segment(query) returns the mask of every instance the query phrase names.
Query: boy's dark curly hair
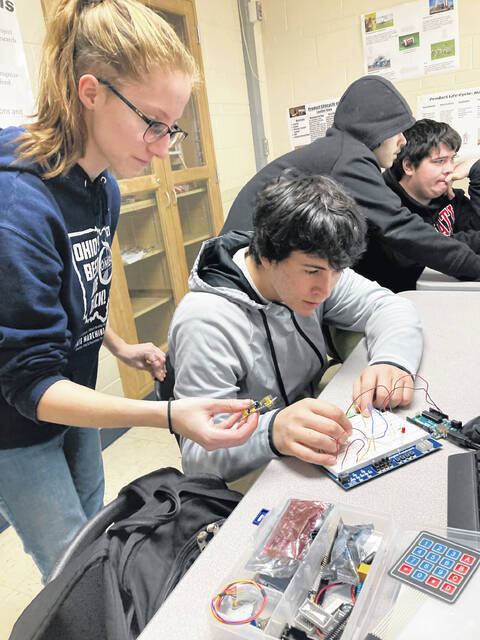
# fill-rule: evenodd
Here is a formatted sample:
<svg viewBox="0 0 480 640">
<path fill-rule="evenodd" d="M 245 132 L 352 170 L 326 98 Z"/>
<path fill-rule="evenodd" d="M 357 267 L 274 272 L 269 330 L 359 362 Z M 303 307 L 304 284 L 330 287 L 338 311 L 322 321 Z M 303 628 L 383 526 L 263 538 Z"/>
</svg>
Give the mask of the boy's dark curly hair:
<svg viewBox="0 0 480 640">
<path fill-rule="evenodd" d="M 326 260 L 333 269 L 340 270 L 354 265 L 366 248 L 366 223 L 355 202 L 333 179 L 325 176 L 298 176 L 289 169 L 262 191 L 259 195 L 253 217 L 253 234 L 249 246 L 249 253 L 259 265 L 261 256 L 272 262 L 279 262 L 289 257 L 292 252 L 297 251 L 315 255 Z"/>
</svg>

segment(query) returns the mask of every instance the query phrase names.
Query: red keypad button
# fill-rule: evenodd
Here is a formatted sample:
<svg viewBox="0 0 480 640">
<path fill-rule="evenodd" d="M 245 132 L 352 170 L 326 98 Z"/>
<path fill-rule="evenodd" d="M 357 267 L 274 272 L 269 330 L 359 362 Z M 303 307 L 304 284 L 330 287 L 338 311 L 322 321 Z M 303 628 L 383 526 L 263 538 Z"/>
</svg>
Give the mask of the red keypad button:
<svg viewBox="0 0 480 640">
<path fill-rule="evenodd" d="M 457 588 L 456 586 L 448 583 L 444 582 L 440 589 L 442 591 L 445 593 L 450 595 L 454 593 Z"/>
<path fill-rule="evenodd" d="M 469 568 L 469 567 L 460 563 L 457 563 L 454 568 L 454 571 L 460 574 L 464 575 L 468 572 Z"/>
<path fill-rule="evenodd" d="M 427 584 L 432 587 L 436 588 L 440 585 L 441 581 L 440 579 L 433 576 L 431 576 L 426 580 L 426 584 Z"/>
<path fill-rule="evenodd" d="M 468 565 L 472 565 L 474 561 L 474 559 L 471 555 L 465 554 L 463 554 L 461 558 L 461 562 L 466 564 Z"/>
<path fill-rule="evenodd" d="M 402 573 L 406 575 L 409 575 L 412 571 L 413 567 L 410 567 L 412 566 L 406 564 L 402 564 L 398 570 Z"/>
<path fill-rule="evenodd" d="M 463 576 L 457 574 L 452 572 L 447 578 L 448 581 L 453 583 L 457 585 L 463 580 Z"/>
</svg>

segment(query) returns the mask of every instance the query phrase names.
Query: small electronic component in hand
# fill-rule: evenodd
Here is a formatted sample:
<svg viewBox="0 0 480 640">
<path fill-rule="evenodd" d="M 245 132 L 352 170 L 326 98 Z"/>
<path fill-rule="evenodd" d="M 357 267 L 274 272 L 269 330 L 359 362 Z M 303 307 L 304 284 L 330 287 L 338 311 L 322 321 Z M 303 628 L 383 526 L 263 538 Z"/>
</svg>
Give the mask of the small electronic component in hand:
<svg viewBox="0 0 480 640">
<path fill-rule="evenodd" d="M 247 409 L 243 411 L 241 418 L 242 420 L 246 418 L 251 414 L 259 411 L 264 408 L 268 408 L 268 409 L 272 408 L 275 402 L 276 398 L 270 395 L 266 395 L 263 399 L 255 401 Z"/>
</svg>

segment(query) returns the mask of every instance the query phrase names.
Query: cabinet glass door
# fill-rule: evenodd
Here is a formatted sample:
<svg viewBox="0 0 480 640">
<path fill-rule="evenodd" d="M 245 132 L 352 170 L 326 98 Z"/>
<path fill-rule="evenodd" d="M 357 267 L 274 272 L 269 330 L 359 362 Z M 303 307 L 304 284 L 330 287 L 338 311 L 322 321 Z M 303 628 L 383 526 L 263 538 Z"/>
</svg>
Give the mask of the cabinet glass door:
<svg viewBox="0 0 480 640">
<path fill-rule="evenodd" d="M 170 150 L 169 155 L 170 163 L 172 171 L 179 170 L 201 166 L 205 165 L 205 157 L 200 129 L 199 113 L 199 109 L 196 96 L 192 95 L 185 108 L 183 115 L 178 121 L 179 126 L 187 132 L 188 136 L 183 143 L 176 148 Z M 191 50 L 191 45 L 189 33 L 187 27 L 186 16 L 165 10 L 155 9 L 173 28 L 180 39 L 187 49 Z"/>
<path fill-rule="evenodd" d="M 117 232 L 122 260 L 130 298 L 133 315 L 139 342 L 152 341 L 161 346 L 166 346 L 168 327 L 174 308 L 174 298 L 166 251 L 166 245 L 160 224 L 156 192 L 152 190 L 122 196 L 122 202 Z"/>
<path fill-rule="evenodd" d="M 202 242 L 214 235 L 211 210 L 207 184 L 207 180 L 198 180 L 175 185 L 174 189 L 182 233 L 188 270 L 190 271 L 199 252 Z"/>
</svg>

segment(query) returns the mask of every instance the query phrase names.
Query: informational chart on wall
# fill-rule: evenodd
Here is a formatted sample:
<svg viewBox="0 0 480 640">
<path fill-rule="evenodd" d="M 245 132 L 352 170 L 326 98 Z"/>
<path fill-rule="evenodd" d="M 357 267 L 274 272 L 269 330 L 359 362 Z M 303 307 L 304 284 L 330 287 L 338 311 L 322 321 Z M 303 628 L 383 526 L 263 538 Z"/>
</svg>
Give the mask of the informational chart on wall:
<svg viewBox="0 0 480 640">
<path fill-rule="evenodd" d="M 480 87 L 475 87 L 424 95 L 417 98 L 417 119 L 427 118 L 448 123 L 462 136 L 462 146 L 457 155 L 458 158 L 463 159 L 480 155 Z"/>
<path fill-rule="evenodd" d="M 2 0 L 0 4 L 0 127 L 23 124 L 28 120 L 28 116 L 32 114 L 34 107 L 34 101 L 27 68 L 25 54 L 19 28 L 14 0 Z"/>
<path fill-rule="evenodd" d="M 292 150 L 309 144 L 316 139 L 325 135 L 326 131 L 333 123 L 333 117 L 340 98 L 335 98 L 312 103 L 291 107 L 288 110 L 287 116 L 290 142 Z"/>
<path fill-rule="evenodd" d="M 458 0 L 419 0 L 390 8 L 363 14 L 361 18 L 361 24 L 364 49 L 364 61 L 365 73 L 382 75 L 393 81 L 401 80 L 434 73 L 450 71 L 459 67 Z"/>
</svg>

